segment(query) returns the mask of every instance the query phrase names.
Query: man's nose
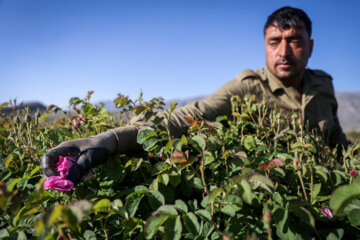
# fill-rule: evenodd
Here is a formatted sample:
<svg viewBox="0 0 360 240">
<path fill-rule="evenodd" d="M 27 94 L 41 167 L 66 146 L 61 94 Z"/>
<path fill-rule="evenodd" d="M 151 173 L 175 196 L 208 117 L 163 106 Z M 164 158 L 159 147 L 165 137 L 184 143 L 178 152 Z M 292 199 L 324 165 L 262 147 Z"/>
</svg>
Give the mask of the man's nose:
<svg viewBox="0 0 360 240">
<path fill-rule="evenodd" d="M 282 40 L 279 47 L 279 51 L 278 53 L 280 57 L 285 57 L 289 55 L 291 50 L 289 45 L 287 41 L 286 40 Z"/>
</svg>

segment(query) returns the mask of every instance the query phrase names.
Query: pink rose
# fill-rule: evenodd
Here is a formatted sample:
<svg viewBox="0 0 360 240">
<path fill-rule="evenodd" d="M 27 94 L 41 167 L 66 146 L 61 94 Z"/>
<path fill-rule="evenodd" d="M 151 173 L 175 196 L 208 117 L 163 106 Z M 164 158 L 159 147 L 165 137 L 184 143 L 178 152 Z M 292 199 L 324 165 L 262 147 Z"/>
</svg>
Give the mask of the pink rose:
<svg viewBox="0 0 360 240">
<path fill-rule="evenodd" d="M 65 157 L 63 156 L 59 156 L 59 160 L 56 164 L 56 168 L 57 172 L 59 172 L 60 176 L 52 176 L 46 179 L 43 188 L 46 189 L 52 188 L 58 191 L 68 191 L 72 189 L 74 185 L 71 181 L 65 179 L 69 173 L 69 170 L 72 164 L 76 161 L 75 157 L 69 156 Z"/>
<path fill-rule="evenodd" d="M 47 178 L 44 184 L 43 189 L 47 189 L 52 188 L 58 191 L 69 191 L 73 188 L 74 184 L 70 181 L 62 178 L 58 176 L 50 176 L 52 177 Z"/>
<path fill-rule="evenodd" d="M 60 155 L 59 160 L 56 164 L 56 169 L 59 173 L 62 178 L 65 179 L 69 172 L 69 170 L 72 164 L 76 161 L 74 157 L 69 156 L 65 157 L 61 156 Z"/>
<path fill-rule="evenodd" d="M 300 167 L 300 165 L 298 159 L 299 158 L 294 158 L 294 160 L 297 166 Z"/>
<path fill-rule="evenodd" d="M 77 127 L 78 123 L 77 119 L 73 119 L 73 123 L 75 127 Z"/>
<path fill-rule="evenodd" d="M 331 219 L 333 218 L 333 215 L 330 209 L 324 206 L 323 207 L 322 205 L 321 210 L 323 214 L 326 218 Z"/>
<path fill-rule="evenodd" d="M 353 177 L 357 174 L 357 171 L 354 169 L 350 171 L 350 176 Z"/>
</svg>

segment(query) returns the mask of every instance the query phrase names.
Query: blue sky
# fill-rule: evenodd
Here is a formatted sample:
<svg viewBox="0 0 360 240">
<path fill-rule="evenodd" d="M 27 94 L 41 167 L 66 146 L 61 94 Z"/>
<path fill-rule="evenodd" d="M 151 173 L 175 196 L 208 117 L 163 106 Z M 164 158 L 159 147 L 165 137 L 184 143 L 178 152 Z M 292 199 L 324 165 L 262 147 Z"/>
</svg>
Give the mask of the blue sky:
<svg viewBox="0 0 360 240">
<path fill-rule="evenodd" d="M 301 8 L 307 12 L 313 23 L 313 38 L 315 42 L 313 55 L 308 64 L 309 68 L 322 69 L 333 75 L 335 91 L 360 91 L 359 71 L 360 67 L 360 19 L 359 15 L 360 1 L 311 1 L 261 0 L 255 1 L 221 0 L 105 0 L 0 0 L 0 103 L 16 98 L 18 102 L 38 100 L 46 105 L 53 104 L 63 107 L 67 106 L 69 99 L 74 96 L 84 97 L 89 90 L 94 90 L 93 101 L 112 100 L 120 93 L 135 98 L 143 91 L 145 99 L 161 96 L 167 99 L 182 98 L 210 94 L 226 82 L 234 78 L 238 72 L 246 68 L 256 69 L 264 66 L 265 62 L 263 35 L 262 29 L 268 15 L 278 8 L 287 5 Z"/>
</svg>

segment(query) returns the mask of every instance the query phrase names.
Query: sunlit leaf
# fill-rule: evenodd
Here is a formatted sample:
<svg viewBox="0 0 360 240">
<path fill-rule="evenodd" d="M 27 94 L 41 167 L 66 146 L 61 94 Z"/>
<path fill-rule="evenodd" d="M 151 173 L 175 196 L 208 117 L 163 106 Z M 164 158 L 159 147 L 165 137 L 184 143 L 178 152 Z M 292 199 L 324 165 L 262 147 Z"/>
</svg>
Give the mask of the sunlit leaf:
<svg viewBox="0 0 360 240">
<path fill-rule="evenodd" d="M 352 185 L 348 185 L 342 186 L 336 189 L 333 193 L 330 200 L 330 207 L 333 211 L 333 214 L 336 215 L 339 213 L 341 213 L 344 208 L 354 200 L 360 197 L 360 184 L 350 184 Z"/>
<path fill-rule="evenodd" d="M 200 225 L 197 219 L 197 218 L 194 213 L 190 212 L 186 214 L 185 214 L 182 216 L 184 223 L 185 226 L 189 233 L 190 232 L 193 236 L 197 236 L 199 232 L 200 228 Z"/>
<path fill-rule="evenodd" d="M 170 216 L 163 214 L 157 214 L 155 215 L 150 217 L 147 221 L 145 225 L 144 230 L 145 238 L 147 239 L 152 239 L 160 227 L 162 225 L 163 225 L 168 218 Z"/>
<path fill-rule="evenodd" d="M 165 224 L 165 230 L 164 239 L 167 240 L 177 240 L 181 239 L 182 227 L 180 216 L 171 216 L 173 217 L 169 217 Z"/>
</svg>

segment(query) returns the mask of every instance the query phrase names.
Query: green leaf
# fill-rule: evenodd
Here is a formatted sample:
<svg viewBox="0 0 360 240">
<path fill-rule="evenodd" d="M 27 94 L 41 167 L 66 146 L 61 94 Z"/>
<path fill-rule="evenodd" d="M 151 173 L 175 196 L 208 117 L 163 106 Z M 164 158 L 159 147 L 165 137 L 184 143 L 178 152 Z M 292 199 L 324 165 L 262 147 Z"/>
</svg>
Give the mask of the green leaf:
<svg viewBox="0 0 360 240">
<path fill-rule="evenodd" d="M 209 152 L 207 151 L 205 151 L 204 158 L 204 164 L 205 166 L 210 164 L 214 162 L 215 160 L 214 156 Z"/>
<path fill-rule="evenodd" d="M 343 237 L 344 233 L 344 229 L 334 229 L 336 230 L 332 230 L 332 232 L 327 236 L 326 240 L 341 240 Z"/>
<path fill-rule="evenodd" d="M 138 185 L 134 187 L 134 192 L 147 192 L 148 190 L 146 186 L 142 185 Z"/>
<path fill-rule="evenodd" d="M 221 209 L 221 213 L 222 212 L 232 217 L 235 216 L 236 212 L 234 208 L 230 205 L 227 205 Z"/>
<path fill-rule="evenodd" d="M 243 205 L 243 203 L 240 197 L 236 195 L 230 194 L 226 196 L 224 200 L 224 203 L 233 204 L 235 204 L 241 206 Z"/>
<path fill-rule="evenodd" d="M 211 214 L 207 211 L 203 209 L 200 209 L 195 212 L 195 213 L 201 217 L 202 218 L 208 221 L 211 221 Z"/>
<path fill-rule="evenodd" d="M 105 169 L 105 175 L 111 179 L 112 180 L 116 182 L 122 182 L 122 181 L 125 177 L 125 169 L 123 165 L 121 164 L 114 164 L 114 166 L 109 167 Z"/>
<path fill-rule="evenodd" d="M 331 171 L 330 174 L 330 176 L 333 186 L 335 186 L 335 187 L 341 184 L 341 175 L 335 171 Z"/>
<path fill-rule="evenodd" d="M 297 143 L 293 143 L 291 146 L 291 148 L 292 150 L 300 148 L 301 151 L 303 146 L 304 148 L 304 144 L 300 142 L 295 142 Z"/>
<path fill-rule="evenodd" d="M 199 232 L 200 228 L 200 225 L 197 219 L 197 218 L 194 213 L 190 212 L 186 214 L 185 214 L 182 216 L 184 223 L 185 226 L 189 233 L 190 232 L 193 236 L 197 236 Z"/>
<path fill-rule="evenodd" d="M 0 232 L 0 237 L 1 239 L 5 239 L 5 238 L 10 236 L 8 230 L 6 229 L 1 229 Z"/>
<path fill-rule="evenodd" d="M 164 117 L 160 117 L 156 116 L 154 120 L 154 124 L 157 125 L 161 123 L 163 121 Z"/>
<path fill-rule="evenodd" d="M 144 227 L 144 234 L 146 239 L 152 239 L 160 227 L 161 226 L 165 223 L 169 216 L 164 214 L 157 214 L 155 215 L 150 217 L 147 221 Z"/>
<path fill-rule="evenodd" d="M 158 164 L 157 162 L 151 171 L 151 175 L 154 176 L 159 174 L 165 171 L 171 167 L 168 163 L 164 162 L 158 162 Z"/>
<path fill-rule="evenodd" d="M 241 188 L 241 197 L 245 203 L 251 204 L 252 200 L 252 191 L 251 186 L 247 180 L 243 179 L 242 179 L 239 184 Z"/>
<path fill-rule="evenodd" d="M 41 167 L 37 166 L 31 171 L 30 177 L 31 177 L 41 169 L 39 168 Z"/>
<path fill-rule="evenodd" d="M 6 169 L 8 168 L 10 163 L 13 159 L 14 158 L 14 154 L 12 154 L 6 158 L 4 162 L 4 165 Z"/>
<path fill-rule="evenodd" d="M 203 224 L 202 230 L 201 232 L 203 237 L 204 235 L 205 239 L 209 239 L 209 235 L 212 233 L 215 228 L 213 224 L 210 222 L 205 222 L 205 224 Z"/>
<path fill-rule="evenodd" d="M 23 179 L 21 178 L 16 178 L 18 179 L 14 179 L 8 186 L 8 190 L 11 192 L 17 183 L 21 181 Z"/>
<path fill-rule="evenodd" d="M 256 147 L 256 152 L 258 152 L 259 153 L 264 151 L 267 150 L 268 147 L 265 145 L 263 144 Z"/>
<path fill-rule="evenodd" d="M 188 212 L 188 208 L 186 204 L 186 203 L 181 200 L 176 200 L 175 202 L 175 206 L 174 204 L 175 208 L 176 208 L 184 213 L 187 213 Z"/>
<path fill-rule="evenodd" d="M 315 175 L 319 177 L 324 183 L 328 180 L 328 176 L 327 175 L 328 171 L 325 167 L 321 166 L 315 166 Z"/>
<path fill-rule="evenodd" d="M 351 210 L 348 215 L 348 220 L 349 218 L 350 223 L 356 226 L 360 226 L 360 209 L 356 208 L 352 210 Z"/>
<path fill-rule="evenodd" d="M 204 138 L 198 135 L 197 135 L 193 137 L 192 138 L 192 142 L 195 143 L 195 147 L 197 147 L 198 148 L 200 152 L 204 151 L 206 146 L 206 142 L 205 142 Z"/>
<path fill-rule="evenodd" d="M 145 151 L 151 151 L 152 149 L 159 141 L 157 137 L 151 137 L 149 138 L 144 142 L 143 147 Z"/>
<path fill-rule="evenodd" d="M 200 190 L 202 191 L 203 189 L 203 187 L 201 179 L 198 177 L 194 177 L 192 180 L 192 185 L 195 189 Z"/>
<path fill-rule="evenodd" d="M 261 187 L 266 190 L 270 193 L 272 193 L 272 189 L 274 189 L 274 182 L 273 184 L 272 180 L 265 176 L 257 173 L 255 173 L 249 178 L 249 182 L 255 184 L 259 185 Z"/>
<path fill-rule="evenodd" d="M 291 159 L 292 161 L 293 157 L 293 156 L 287 153 L 279 153 L 275 156 L 283 160 Z"/>
<path fill-rule="evenodd" d="M 285 171 L 281 168 L 276 167 L 272 169 L 272 173 L 273 173 L 283 178 L 285 178 L 286 174 Z"/>
<path fill-rule="evenodd" d="M 145 195 L 145 191 L 141 191 L 139 192 L 135 192 L 127 196 L 126 200 L 125 207 L 126 208 L 128 212 L 130 217 L 133 217 L 135 214 L 137 210 L 137 208 L 141 200 L 144 196 Z"/>
<path fill-rule="evenodd" d="M 63 215 L 64 222 L 68 225 L 68 227 L 74 231 L 78 231 L 77 230 L 78 219 L 71 209 L 67 208 L 64 208 Z"/>
<path fill-rule="evenodd" d="M 185 135 L 182 135 L 181 140 L 181 148 L 184 144 L 185 146 L 188 142 L 187 139 Z"/>
<path fill-rule="evenodd" d="M 137 143 L 142 144 L 148 139 L 151 137 L 157 136 L 156 133 L 156 132 L 153 128 L 146 126 L 144 127 L 142 127 L 139 131 L 138 135 L 137 136 Z"/>
<path fill-rule="evenodd" d="M 300 217 L 301 220 L 307 224 L 315 229 L 315 220 L 313 216 L 312 215 L 309 210 L 303 207 L 299 207 L 299 208 L 296 207 L 291 210 L 296 214 L 296 215 Z"/>
<path fill-rule="evenodd" d="M 164 173 L 164 174 L 159 175 L 159 179 L 160 178 L 162 183 L 166 186 L 167 186 L 169 182 L 169 178 L 170 179 L 168 174 Z"/>
<path fill-rule="evenodd" d="M 163 195 L 158 191 L 153 190 L 149 190 L 147 193 L 148 199 L 149 204 L 152 209 L 155 210 L 160 207 L 160 206 L 165 204 L 165 199 Z"/>
<path fill-rule="evenodd" d="M 13 240 L 11 239 L 22 240 L 27 240 L 27 238 L 26 234 L 22 231 L 11 231 L 10 234 L 10 239 Z"/>
<path fill-rule="evenodd" d="M 171 205 L 162 205 L 162 206 L 158 208 L 157 213 L 169 215 L 174 216 L 178 215 L 178 213 L 175 207 Z"/>
<path fill-rule="evenodd" d="M 352 185 L 348 185 L 342 186 L 336 189 L 333 193 L 330 200 L 330 208 L 333 210 L 333 214 L 336 215 L 339 213 L 341 213 L 343 209 L 355 199 L 360 197 L 360 184 L 350 184 Z"/>
<path fill-rule="evenodd" d="M 97 238 L 96 239 L 96 235 L 93 231 L 89 230 L 85 230 L 84 234 L 83 235 L 86 240 L 96 240 Z"/>
<path fill-rule="evenodd" d="M 276 212 L 280 212 L 280 221 L 278 222 L 278 226 L 276 232 L 280 239 L 295 239 L 295 234 L 294 234 L 289 226 L 289 221 L 288 217 L 289 213 L 288 209 L 279 208 Z"/>
<path fill-rule="evenodd" d="M 244 146 L 247 150 L 252 151 L 256 149 L 256 142 L 254 138 L 255 137 L 253 137 L 249 135 L 245 137 L 244 140 Z"/>
<path fill-rule="evenodd" d="M 109 212 L 109 208 L 111 208 L 111 204 L 109 199 L 103 199 L 99 200 L 94 206 L 93 209 L 95 213 L 104 212 Z"/>
<path fill-rule="evenodd" d="M 213 202 L 214 202 L 216 197 L 224 191 L 223 188 L 218 188 L 214 190 L 213 190 L 210 195 L 210 201 Z"/>
<path fill-rule="evenodd" d="M 181 183 L 181 178 L 180 174 L 174 171 L 169 175 L 169 181 L 171 185 L 175 188 L 177 186 Z"/>
<path fill-rule="evenodd" d="M 58 220 L 61 216 L 64 208 L 63 205 L 57 205 L 52 211 L 50 215 L 49 222 L 50 226 L 51 225 L 57 222 Z"/>
<path fill-rule="evenodd" d="M 275 192 L 273 195 L 273 199 L 282 206 L 283 206 L 283 198 L 279 192 Z"/>
<path fill-rule="evenodd" d="M 316 199 L 321 190 L 322 183 L 321 185 L 321 183 L 318 183 L 314 184 L 312 192 L 312 195 L 313 203 L 317 202 L 316 201 Z"/>
<path fill-rule="evenodd" d="M 170 112 L 173 112 L 178 104 L 179 103 L 171 103 L 170 108 Z"/>
<path fill-rule="evenodd" d="M 182 227 L 180 216 L 172 216 L 170 217 L 169 217 L 165 224 L 164 231 L 165 229 L 164 238 L 166 240 L 177 240 L 181 239 Z"/>
</svg>

